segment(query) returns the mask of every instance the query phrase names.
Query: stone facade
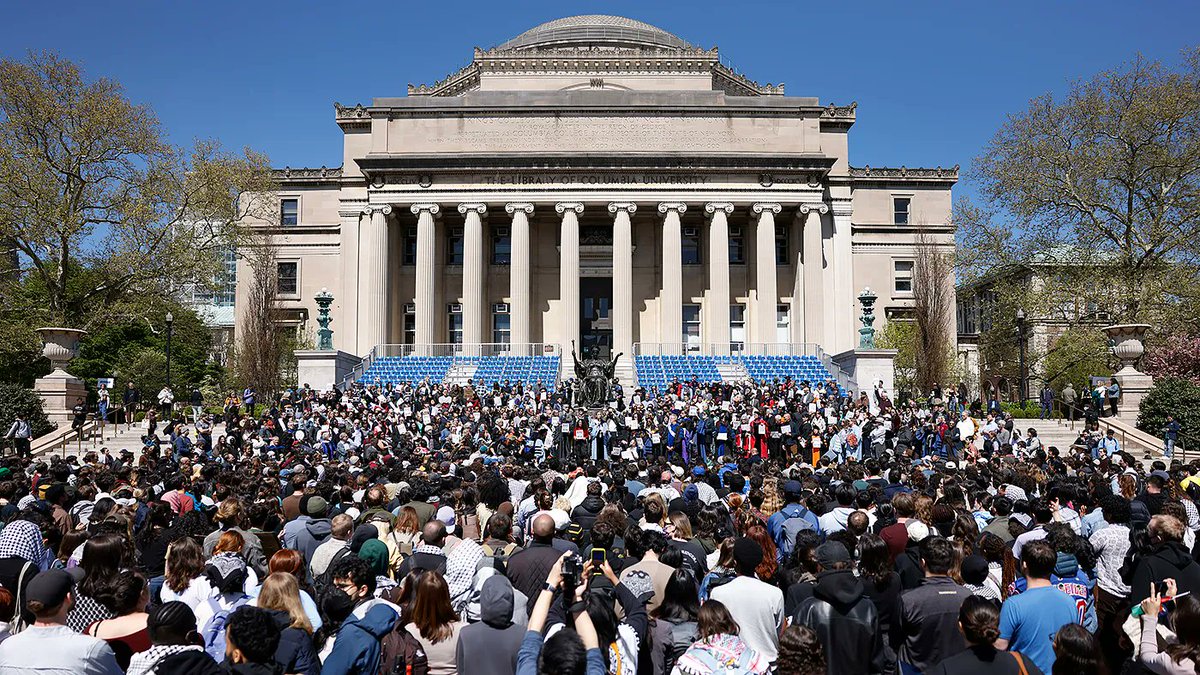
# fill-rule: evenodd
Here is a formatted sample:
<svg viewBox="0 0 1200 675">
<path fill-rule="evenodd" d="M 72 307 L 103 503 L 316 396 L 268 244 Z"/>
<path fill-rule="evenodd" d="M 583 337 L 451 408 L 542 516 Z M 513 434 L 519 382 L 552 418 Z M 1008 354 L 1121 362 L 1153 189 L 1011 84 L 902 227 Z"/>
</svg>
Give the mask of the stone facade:
<svg viewBox="0 0 1200 675">
<path fill-rule="evenodd" d="M 856 295 L 866 285 L 878 292 L 881 318 L 912 304 L 905 266 L 912 260 L 917 226 L 952 248 L 951 193 L 958 169 L 854 168 L 849 161 L 849 137 L 857 107 L 822 104 L 817 98 L 785 96 L 783 85 L 755 83 L 723 66 L 715 49 L 697 49 L 661 29 L 624 18 L 587 16 L 551 21 L 491 50 L 476 50 L 471 65 L 433 85 L 410 86 L 406 98 L 376 98 L 370 105 L 335 106 L 335 119 L 345 138 L 342 168 L 279 170 L 281 208 L 291 217 L 273 233 L 288 275 L 295 274 L 295 292 L 281 296 L 281 317 L 302 322 L 315 315 L 314 293 L 325 286 L 334 293 L 334 347 L 363 356 L 378 344 L 475 342 L 555 343 L 568 350 L 572 341 L 630 355 L 636 342 L 666 351 L 726 352 L 744 345 L 815 343 L 832 355 L 857 346 Z"/>
</svg>

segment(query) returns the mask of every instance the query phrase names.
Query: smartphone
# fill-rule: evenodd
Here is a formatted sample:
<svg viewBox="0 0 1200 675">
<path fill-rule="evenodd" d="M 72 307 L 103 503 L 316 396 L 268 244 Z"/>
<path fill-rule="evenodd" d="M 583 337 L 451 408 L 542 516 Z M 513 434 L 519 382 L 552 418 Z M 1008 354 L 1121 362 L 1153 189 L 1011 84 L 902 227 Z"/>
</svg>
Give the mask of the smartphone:
<svg viewBox="0 0 1200 675">
<path fill-rule="evenodd" d="M 593 548 L 591 552 L 591 561 L 594 565 L 595 568 L 603 565 L 606 559 L 606 549 L 600 548 Z"/>
</svg>

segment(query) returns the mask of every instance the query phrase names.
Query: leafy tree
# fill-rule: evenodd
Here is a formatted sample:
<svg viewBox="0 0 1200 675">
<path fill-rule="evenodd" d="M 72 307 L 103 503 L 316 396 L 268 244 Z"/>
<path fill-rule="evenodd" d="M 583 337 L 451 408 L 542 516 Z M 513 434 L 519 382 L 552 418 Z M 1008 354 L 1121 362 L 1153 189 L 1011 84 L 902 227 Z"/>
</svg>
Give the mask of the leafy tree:
<svg viewBox="0 0 1200 675">
<path fill-rule="evenodd" d="M 1200 49 L 1187 51 L 1182 69 L 1176 70 L 1140 57 L 1118 70 L 1109 71 L 1077 84 L 1061 100 L 1048 93 L 1032 100 L 1026 110 L 1011 115 L 975 162 L 972 177 L 980 187 L 981 203 L 960 202 L 956 207 L 960 251 L 967 257 L 959 268 L 967 275 L 988 273 L 1038 258 L 1077 278 L 1070 286 L 1071 296 L 1110 314 L 1112 322 L 1168 322 L 1171 315 L 1190 312 L 1188 301 L 1200 297 L 1197 268 L 1200 257 L 1200 240 L 1194 234 L 1200 218 Z"/>
<path fill-rule="evenodd" d="M 132 381 L 137 384 L 143 395 L 143 400 L 153 401 L 165 383 L 166 358 L 164 352 L 158 349 L 145 347 L 129 353 L 122 369 L 122 381 Z M 177 401 L 181 399 L 181 391 L 174 386 Z"/>
<path fill-rule="evenodd" d="M 174 147 L 150 107 L 128 101 L 119 84 L 106 78 L 86 80 L 77 65 L 50 53 L 31 53 L 25 61 L 0 60 L 0 238 L 6 249 L 0 272 L 0 304 L 22 315 L 18 341 L 27 342 L 30 329 L 40 325 L 64 325 L 91 330 L 120 320 L 139 321 L 150 317 L 155 298 L 166 298 L 185 283 L 213 277 L 220 264 L 219 253 L 239 239 L 244 218 L 272 221 L 275 209 L 268 159 L 247 149 L 239 153 L 227 152 L 214 141 L 199 141 L 189 148 Z"/>
<path fill-rule="evenodd" d="M 918 331 L 915 322 L 900 320 L 889 320 L 876 337 L 876 345 L 882 349 L 896 349 L 897 353 L 894 362 L 894 387 L 901 401 L 916 395 L 916 356 L 918 352 Z"/>
<path fill-rule="evenodd" d="M 42 400 L 38 394 L 31 389 L 12 383 L 0 382 L 0 436 L 7 432 L 16 418 L 17 414 L 24 414 L 31 425 L 33 439 L 41 436 L 53 430 L 55 426 L 47 417 L 43 411 Z"/>
<path fill-rule="evenodd" d="M 1078 387 L 1088 385 L 1091 376 L 1104 376 L 1112 374 L 1108 362 L 1108 350 L 1107 338 L 1097 329 L 1086 327 L 1075 327 L 1067 330 L 1055 339 L 1044 355 L 1039 355 L 1037 371 L 1039 379 L 1049 382 L 1056 391 L 1060 391 L 1068 382 Z M 1037 391 L 1031 391 L 1031 396 L 1036 396 Z"/>
<path fill-rule="evenodd" d="M 1180 440 L 1185 448 L 1190 449 L 1200 448 L 1200 385 L 1185 379 L 1169 377 L 1156 382 L 1142 402 L 1139 412 L 1137 423 L 1138 428 L 1160 437 L 1166 422 L 1166 416 L 1171 413 L 1181 425 Z"/>
</svg>

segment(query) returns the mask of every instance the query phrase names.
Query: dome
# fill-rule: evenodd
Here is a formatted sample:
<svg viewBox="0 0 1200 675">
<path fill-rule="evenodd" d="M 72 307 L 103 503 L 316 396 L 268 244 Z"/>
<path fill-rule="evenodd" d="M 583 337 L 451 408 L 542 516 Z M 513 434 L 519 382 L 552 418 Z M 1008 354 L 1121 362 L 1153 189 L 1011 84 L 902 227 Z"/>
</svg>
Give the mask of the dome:
<svg viewBox="0 0 1200 675">
<path fill-rule="evenodd" d="M 691 49 L 691 45 L 677 36 L 652 25 L 623 17 L 604 15 L 580 15 L 553 20 L 539 25 L 500 45 L 499 50 L 532 50 L 563 47 L 589 47 L 596 46 L 611 47 L 666 49 L 672 50 Z"/>
</svg>

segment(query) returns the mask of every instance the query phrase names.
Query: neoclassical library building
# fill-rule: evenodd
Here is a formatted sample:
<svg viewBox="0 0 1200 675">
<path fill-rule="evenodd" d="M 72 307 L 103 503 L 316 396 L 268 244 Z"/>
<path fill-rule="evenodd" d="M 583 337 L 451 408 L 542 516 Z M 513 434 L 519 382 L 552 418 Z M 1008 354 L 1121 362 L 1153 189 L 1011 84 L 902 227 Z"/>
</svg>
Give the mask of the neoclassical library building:
<svg viewBox="0 0 1200 675">
<path fill-rule="evenodd" d="M 959 174 L 955 168 L 876 167 L 850 161 L 850 137 L 858 106 L 784 94 L 784 85 L 760 84 L 728 66 L 716 49 L 696 46 L 656 26 L 615 16 L 574 16 L 544 23 L 491 48 L 476 48 L 470 64 L 431 85 L 408 86 L 407 95 L 334 106 L 334 120 L 345 140 L 340 168 L 279 168 L 278 223 L 264 223 L 277 249 L 279 317 L 309 330 L 315 328 L 316 293 L 331 292 L 334 348 L 358 356 L 389 353 L 569 354 L 571 347 L 602 356 L 622 354 L 622 369 L 631 370 L 634 354 L 699 355 L 842 352 L 858 345 L 859 294 L 869 287 L 878 298 L 876 329 L 911 312 L 914 254 L 918 238 L 952 249 L 951 190 Z M 240 287 L 252 276 L 239 271 Z"/>
</svg>

